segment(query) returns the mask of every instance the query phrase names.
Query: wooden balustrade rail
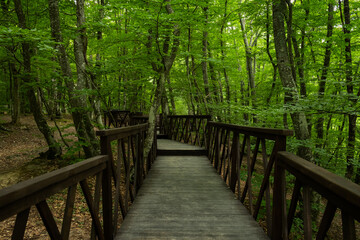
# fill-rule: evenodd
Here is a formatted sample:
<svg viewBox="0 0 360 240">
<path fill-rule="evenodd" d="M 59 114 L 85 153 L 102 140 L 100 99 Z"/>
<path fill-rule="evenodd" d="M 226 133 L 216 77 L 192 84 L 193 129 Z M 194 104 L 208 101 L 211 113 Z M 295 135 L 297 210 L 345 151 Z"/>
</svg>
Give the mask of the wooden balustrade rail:
<svg viewBox="0 0 360 240">
<path fill-rule="evenodd" d="M 224 180 L 228 184 L 232 191 L 238 193 L 238 197 L 248 208 L 252 216 L 257 220 L 261 207 L 262 201 L 265 195 L 265 209 L 266 221 L 269 237 L 271 234 L 271 196 L 270 179 L 276 155 L 280 151 L 286 150 L 286 137 L 293 134 L 292 130 L 271 129 L 267 128 L 249 127 L 221 123 L 209 122 L 208 125 L 207 142 L 208 156 L 213 165 L 222 176 Z M 252 180 L 262 177 L 261 185 L 259 190 L 256 195 Z M 255 171 L 260 172 L 255 178 Z M 259 160 L 258 154 L 262 155 Z M 257 164 L 260 160 L 261 163 Z"/>
<path fill-rule="evenodd" d="M 103 155 L 92 158 L 40 176 L 0 190 L 0 222 L 16 214 L 15 224 L 13 231 L 12 239 L 23 239 L 30 212 L 30 207 L 35 205 L 41 217 L 51 239 L 69 239 L 73 210 L 78 182 L 81 187 L 93 221 L 91 239 L 113 239 L 118 229 L 118 218 L 125 217 L 129 207 L 142 183 L 144 178 L 156 156 L 156 142 L 152 146 L 147 157 L 144 156 L 144 148 L 145 140 L 148 129 L 148 123 L 134 126 L 97 131 L 97 135 L 100 137 L 101 149 Z M 68 187 L 67 197 L 61 231 L 58 229 L 56 221 L 46 200 L 50 197 Z M 96 176 L 94 194 L 90 189 L 87 178 Z M 112 149 L 112 142 L 116 142 L 116 149 Z M 102 209 L 99 208 L 102 198 Z M 134 175 L 130 170 L 134 168 Z M 132 184 L 132 175 L 134 179 Z"/>
<path fill-rule="evenodd" d="M 109 215 L 104 213 L 111 213 L 111 205 L 108 204 L 110 195 L 107 190 L 111 188 L 107 179 L 111 179 L 107 170 L 108 156 L 98 156 L 34 178 L 11 186 L 0 191 L 0 222 L 12 216 L 16 215 L 16 219 L 12 234 L 12 239 L 23 239 L 30 212 L 30 208 L 35 205 L 40 215 L 48 233 L 51 239 L 69 239 L 76 191 L 79 182 L 93 222 L 92 240 L 95 236 L 99 239 L 109 239 L 106 231 L 111 228 Z M 66 205 L 64 211 L 61 231 L 58 228 L 54 216 L 46 200 L 53 195 L 60 192 L 68 187 Z M 87 179 L 95 175 L 96 181 L 93 197 L 90 190 Z M 101 221 L 99 212 L 100 196 L 100 191 L 102 187 L 102 198 L 103 224 Z"/>
<path fill-rule="evenodd" d="M 146 123 L 148 122 L 148 118 L 150 117 L 147 116 L 132 116 L 130 121 L 130 125 L 136 125 Z"/>
<path fill-rule="evenodd" d="M 116 128 L 121 127 L 128 126 L 130 122 L 130 118 L 132 115 L 133 114 L 129 111 L 120 110 L 112 109 L 114 110 L 106 111 L 103 113 L 104 119 L 104 123 L 105 127 L 110 128 L 111 126 L 111 125 Z"/>
<path fill-rule="evenodd" d="M 311 189 L 320 194 L 323 198 L 327 200 L 327 204 L 318 229 L 316 233 L 316 239 L 325 239 L 327 233 L 334 218 L 337 208 L 341 211 L 343 235 L 343 240 L 351 240 L 356 239 L 356 233 L 354 219 L 358 222 L 360 221 L 360 186 L 342 177 L 336 175 L 316 165 L 288 152 L 279 152 L 276 158 L 275 167 L 273 217 L 273 226 L 272 239 L 288 239 L 296 209 L 302 191 L 304 231 L 304 239 L 308 240 L 313 239 L 311 212 Z M 287 186 L 286 185 L 285 177 L 286 171 L 296 178 L 292 193 L 292 197 L 288 212 L 285 199 Z"/>
<path fill-rule="evenodd" d="M 133 201 L 142 183 L 145 176 L 148 172 L 152 164 L 156 157 L 156 134 L 154 134 L 154 141 L 149 152 L 148 156 L 144 156 L 145 141 L 148 129 L 148 123 L 146 123 L 127 127 L 97 131 L 97 134 L 100 138 L 101 154 L 109 156 L 109 159 L 113 184 L 115 187 L 115 191 L 113 211 L 114 213 L 112 226 L 113 226 L 112 232 L 114 237 L 118 229 L 119 208 L 120 209 L 121 217 L 125 218 L 129 208 L 129 203 Z M 112 142 L 116 142 L 114 149 Z M 124 189 L 125 193 L 121 193 L 121 189 Z"/>
<path fill-rule="evenodd" d="M 207 123 L 210 121 L 211 117 L 210 115 L 174 115 L 167 117 L 168 123 L 163 123 L 165 126 L 165 132 L 168 136 L 170 140 L 171 139 L 181 142 L 199 146 L 206 146 Z"/>
</svg>

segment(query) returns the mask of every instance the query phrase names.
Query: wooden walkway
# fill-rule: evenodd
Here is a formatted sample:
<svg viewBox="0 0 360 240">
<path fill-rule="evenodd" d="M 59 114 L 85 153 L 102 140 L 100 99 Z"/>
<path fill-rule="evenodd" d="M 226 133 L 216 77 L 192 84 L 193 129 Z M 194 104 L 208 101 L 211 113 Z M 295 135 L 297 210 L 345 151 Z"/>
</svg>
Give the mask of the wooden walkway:
<svg viewBox="0 0 360 240">
<path fill-rule="evenodd" d="M 205 149 L 164 139 L 158 139 L 159 155 L 170 154 L 175 155 L 159 156 L 152 167 L 117 235 L 115 239 L 244 239 L 248 240 L 257 239 L 269 239 L 262 229 L 249 214 L 247 209 L 238 201 L 211 165 L 207 157 L 203 154 Z"/>
</svg>

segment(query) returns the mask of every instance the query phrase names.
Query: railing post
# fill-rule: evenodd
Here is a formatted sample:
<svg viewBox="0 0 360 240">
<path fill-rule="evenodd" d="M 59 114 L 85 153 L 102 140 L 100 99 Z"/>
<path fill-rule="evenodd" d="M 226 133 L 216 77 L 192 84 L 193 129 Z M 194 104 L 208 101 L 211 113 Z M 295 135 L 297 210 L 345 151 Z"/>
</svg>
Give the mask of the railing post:
<svg viewBox="0 0 360 240">
<path fill-rule="evenodd" d="M 136 156 L 135 167 L 135 182 L 134 187 L 135 185 L 135 190 L 136 194 L 137 194 L 140 188 L 141 184 L 142 173 L 142 169 L 141 164 L 143 164 L 143 162 L 141 158 L 141 150 L 142 152 L 141 145 L 141 136 L 139 132 L 137 135 L 136 133 L 135 142 L 136 142 L 135 147 Z"/>
<path fill-rule="evenodd" d="M 237 167 L 237 166 L 240 161 L 239 148 L 240 148 L 239 143 L 239 133 L 235 132 L 233 134 L 233 140 L 231 150 L 232 148 L 232 154 L 230 157 L 230 163 L 228 164 L 231 164 L 229 174 L 229 183 L 230 189 L 234 192 L 235 192 L 236 184 L 237 178 L 238 180 L 237 174 L 240 175 L 240 166 Z M 240 197 L 240 191 L 238 194 L 239 194 Z M 238 172 L 237 170 L 238 167 Z"/>
<path fill-rule="evenodd" d="M 105 239 L 113 240 L 113 234 L 112 211 L 112 201 L 111 178 L 112 170 L 111 168 L 112 166 L 110 157 L 109 157 L 102 178 L 102 193 L 103 215 L 103 227 Z M 103 155 L 110 155 L 111 151 L 111 147 L 109 139 L 105 136 L 106 137 L 102 136 L 100 139 L 101 153 Z"/>
<path fill-rule="evenodd" d="M 280 137 L 276 139 L 275 143 L 277 146 L 277 150 L 275 154 L 274 169 L 274 177 L 273 200 L 272 226 L 272 234 L 271 239 L 288 239 L 288 233 L 286 211 L 286 206 L 285 173 L 285 169 L 281 167 L 281 166 L 277 157 L 277 152 L 282 151 L 286 149 L 286 137 Z"/>
<path fill-rule="evenodd" d="M 210 147 L 211 144 L 210 143 L 212 128 L 210 124 L 207 124 L 207 136 L 204 135 L 204 138 L 206 138 L 206 145 L 207 155 L 210 159 L 210 152 L 211 154 Z"/>
<path fill-rule="evenodd" d="M 217 171 L 218 168 L 219 161 L 220 149 L 220 140 L 219 142 L 221 128 L 219 128 L 216 130 L 215 137 L 215 153 L 214 166 Z"/>
</svg>

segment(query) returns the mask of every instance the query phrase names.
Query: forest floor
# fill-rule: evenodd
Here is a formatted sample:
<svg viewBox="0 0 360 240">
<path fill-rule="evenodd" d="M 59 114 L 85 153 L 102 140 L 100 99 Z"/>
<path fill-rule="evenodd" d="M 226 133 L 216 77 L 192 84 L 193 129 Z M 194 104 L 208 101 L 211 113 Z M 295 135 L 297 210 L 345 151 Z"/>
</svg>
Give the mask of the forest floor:
<svg viewBox="0 0 360 240">
<path fill-rule="evenodd" d="M 41 133 L 38 129 L 32 115 L 22 116 L 20 124 L 15 126 L 10 124 L 11 118 L 7 115 L 0 115 L 0 124 L 10 131 L 0 131 L 0 189 L 4 188 L 11 185 L 60 168 L 72 162 L 65 159 L 50 160 L 42 159 L 39 155 L 47 150 L 47 145 Z M 74 209 L 72 226 L 70 234 L 70 239 L 88 239 L 91 228 L 91 217 L 87 209 L 86 203 L 82 194 L 78 194 L 82 191 L 78 188 Z M 49 239 L 47 232 L 35 207 L 32 207 L 26 229 L 25 235 L 25 239 Z M 47 199 L 47 202 L 52 210 L 56 221 L 61 230 L 61 222 L 63 211 L 66 201 L 67 191 L 65 190 Z M 76 140 L 74 127 L 72 125 L 72 120 L 70 116 L 65 116 L 64 118 L 56 120 L 58 125 L 62 130 L 62 134 L 66 136 L 68 143 L 73 144 Z M 11 239 L 11 236 L 15 221 L 15 215 L 0 223 L 0 239 Z M 56 130 L 54 134 L 57 140 L 61 142 L 59 134 Z M 48 122 L 51 127 L 55 127 L 54 122 L 49 120 Z M 88 185 L 92 185 L 93 180 L 90 180 Z"/>
<path fill-rule="evenodd" d="M 47 145 L 43 136 L 37 127 L 32 115 L 22 116 L 19 125 L 13 125 L 9 124 L 12 118 L 8 115 L 0 115 L 0 124 L 10 131 L 0 131 L 0 189 L 16 183 L 42 174 L 56 169 L 63 165 L 65 161 L 55 160 L 45 160 L 40 157 L 40 153 L 47 151 Z M 62 130 L 62 134 L 68 134 L 67 139 L 74 142 L 75 138 L 75 129 L 71 126 L 72 121 L 70 116 L 65 116 L 64 118 L 56 120 L 58 125 Z M 55 130 L 55 138 L 61 143 L 59 133 Z M 55 128 L 54 121 L 48 121 L 50 127 Z"/>
</svg>

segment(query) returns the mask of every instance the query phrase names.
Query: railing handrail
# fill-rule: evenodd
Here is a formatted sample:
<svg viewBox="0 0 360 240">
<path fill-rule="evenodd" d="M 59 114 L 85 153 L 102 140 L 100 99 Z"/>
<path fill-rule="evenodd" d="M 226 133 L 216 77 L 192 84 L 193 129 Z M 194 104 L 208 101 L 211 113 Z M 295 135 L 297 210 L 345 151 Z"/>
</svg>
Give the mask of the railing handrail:
<svg viewBox="0 0 360 240">
<path fill-rule="evenodd" d="M 100 130 L 96 131 L 96 135 L 101 137 L 118 135 L 120 139 L 121 138 L 126 137 L 126 136 L 131 135 L 135 133 L 147 130 L 149 124 L 147 123 L 143 123 L 145 124 L 142 124 L 131 126 L 119 128 L 115 128 L 109 129 Z"/>
<path fill-rule="evenodd" d="M 60 191 L 102 171 L 106 168 L 106 163 L 108 160 L 108 156 L 100 155 L 65 167 L 16 184 L 0 190 L 0 222 L 44 200 L 50 196 Z"/>
<path fill-rule="evenodd" d="M 211 117 L 211 115 L 169 115 L 166 117 L 171 118 L 197 118 L 210 119 Z"/>
<path fill-rule="evenodd" d="M 298 179 L 305 183 L 322 195 L 335 205 L 346 210 L 354 216 L 360 222 L 360 185 L 356 184 L 345 178 L 337 175 L 300 157 L 288 152 L 283 151 L 278 153 L 277 160 L 279 164 Z"/>
<path fill-rule="evenodd" d="M 131 116 L 132 119 L 147 119 L 150 117 L 148 116 L 145 115 L 141 116 Z"/>
<path fill-rule="evenodd" d="M 207 123 L 209 127 L 212 126 L 220 127 L 229 129 L 229 130 L 238 132 L 239 133 L 254 136 L 262 135 L 265 138 L 274 140 L 277 136 L 292 136 L 293 134 L 293 130 L 283 129 L 268 128 L 260 127 L 255 127 L 243 126 L 239 125 L 222 123 L 218 122 L 211 121 Z"/>
</svg>

